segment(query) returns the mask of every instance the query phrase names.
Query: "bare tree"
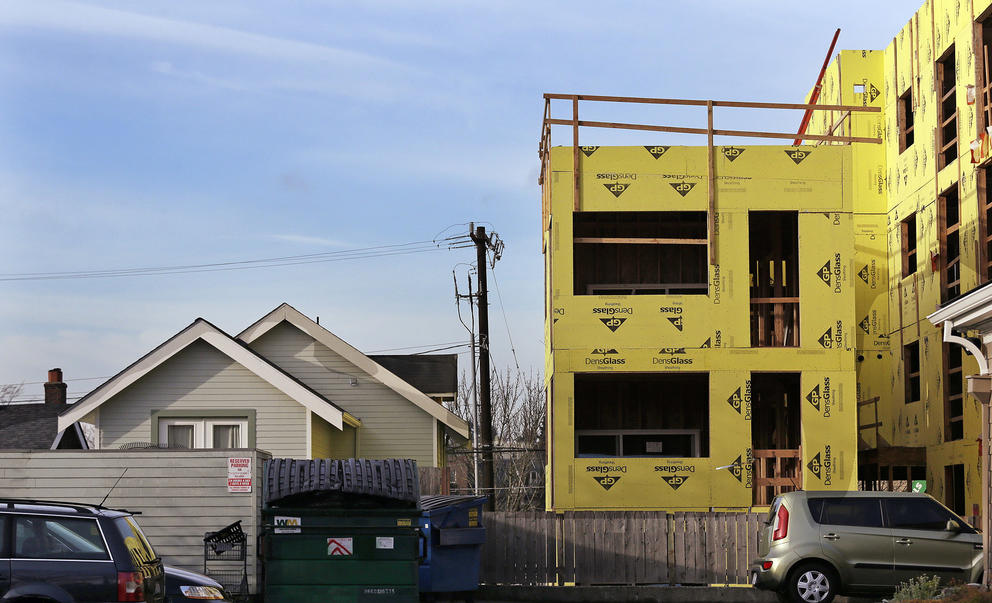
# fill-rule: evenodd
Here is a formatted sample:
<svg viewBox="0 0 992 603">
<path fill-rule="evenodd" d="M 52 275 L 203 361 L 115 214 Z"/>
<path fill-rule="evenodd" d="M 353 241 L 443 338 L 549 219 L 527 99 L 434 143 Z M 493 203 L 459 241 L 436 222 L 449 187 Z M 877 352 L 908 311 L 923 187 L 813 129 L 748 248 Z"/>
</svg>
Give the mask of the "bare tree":
<svg viewBox="0 0 992 603">
<path fill-rule="evenodd" d="M 19 396 L 23 388 L 23 383 L 19 384 L 6 384 L 0 385 L 0 407 L 8 405 L 18 396 Z"/>
<path fill-rule="evenodd" d="M 500 510 L 518 510 L 544 508 L 544 454 L 545 394 L 541 374 L 525 373 L 517 369 L 506 368 L 503 372 L 493 371 L 491 399 L 492 407 L 496 508 Z M 468 420 L 471 430 L 475 429 L 471 386 L 463 373 L 459 388 L 459 394 L 453 404 L 452 411 Z M 474 468 L 473 457 L 478 451 L 454 449 L 448 453 L 457 474 L 467 476 L 469 487 L 474 483 Z"/>
</svg>

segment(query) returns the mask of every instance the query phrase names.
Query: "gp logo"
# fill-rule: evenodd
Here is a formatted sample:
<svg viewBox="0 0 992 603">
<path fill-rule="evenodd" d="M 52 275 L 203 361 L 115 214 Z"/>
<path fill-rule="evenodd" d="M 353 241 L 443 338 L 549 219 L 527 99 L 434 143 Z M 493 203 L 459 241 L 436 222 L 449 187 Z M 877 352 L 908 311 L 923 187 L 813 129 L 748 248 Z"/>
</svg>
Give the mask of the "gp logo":
<svg viewBox="0 0 992 603">
<path fill-rule="evenodd" d="M 620 480 L 620 476 L 613 476 L 608 475 L 600 477 L 594 477 L 593 479 L 605 490 L 609 490 Z"/>
<path fill-rule="evenodd" d="M 613 182 L 615 183 L 604 183 L 604 187 L 618 199 L 629 187 L 630 183 Z"/>
<path fill-rule="evenodd" d="M 658 159 L 666 153 L 670 148 L 670 146 L 643 146 L 655 159 Z"/>
<path fill-rule="evenodd" d="M 667 317 L 667 319 L 678 331 L 682 332 L 684 327 L 683 317 L 681 315 L 674 317 Z"/>
<path fill-rule="evenodd" d="M 811 473 L 813 473 L 818 479 L 822 479 L 821 474 L 822 470 L 821 453 L 817 452 L 817 454 L 811 459 L 807 465 L 807 467 Z"/>
<path fill-rule="evenodd" d="M 609 318 L 601 318 L 599 319 L 605 326 L 611 330 L 611 332 L 615 332 L 628 319 L 620 317 L 611 317 Z"/>
<path fill-rule="evenodd" d="M 673 182 L 669 185 L 684 198 L 694 187 L 697 184 L 693 182 L 686 182 Z"/>
<path fill-rule="evenodd" d="M 832 348 L 833 342 L 833 328 L 831 327 L 818 339 L 818 343 L 824 348 L 827 349 Z"/>
<path fill-rule="evenodd" d="M 586 157 L 590 157 L 598 150 L 599 146 L 581 146 L 580 149 Z"/>
<path fill-rule="evenodd" d="M 722 147 L 722 153 L 729 161 L 733 162 L 744 153 L 745 149 L 744 148 L 730 146 L 730 147 Z"/>
<path fill-rule="evenodd" d="M 802 163 L 810 154 L 811 156 L 811 151 L 796 149 L 792 150 L 788 150 L 784 151 L 787 155 L 794 163 L 798 165 Z"/>
<path fill-rule="evenodd" d="M 688 476 L 671 475 L 673 476 L 662 476 L 662 478 L 673 490 L 677 490 L 688 480 Z"/>
</svg>

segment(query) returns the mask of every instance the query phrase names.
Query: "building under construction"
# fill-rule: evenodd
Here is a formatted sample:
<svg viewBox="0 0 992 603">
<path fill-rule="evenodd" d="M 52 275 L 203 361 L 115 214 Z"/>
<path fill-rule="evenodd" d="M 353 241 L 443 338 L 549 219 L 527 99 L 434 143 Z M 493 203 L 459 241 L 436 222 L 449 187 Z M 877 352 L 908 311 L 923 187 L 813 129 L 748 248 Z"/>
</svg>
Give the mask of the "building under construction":
<svg viewBox="0 0 992 603">
<path fill-rule="evenodd" d="M 839 51 L 804 105 L 547 95 L 541 144 L 548 393 L 547 505 L 551 509 L 731 509 L 767 504 L 776 493 L 793 489 L 925 489 L 963 516 L 980 514 L 979 404 L 965 393 L 965 376 L 978 370 L 975 361 L 925 319 L 937 306 L 992 279 L 992 201 L 986 191 L 990 114 L 988 45 L 992 40 L 991 0 L 930 0 L 882 50 Z M 722 130 L 714 125 L 724 107 L 766 109 L 813 108 L 799 147 L 733 144 L 735 139 L 761 137 L 787 145 L 797 134 Z M 589 121 L 600 103 L 697 105 L 706 128 Z M 596 127 L 641 130 L 643 147 L 583 146 L 580 138 Z M 689 147 L 664 145 L 667 132 L 699 134 L 705 145 Z M 551 132 L 567 136 L 571 146 L 553 146 Z"/>
</svg>

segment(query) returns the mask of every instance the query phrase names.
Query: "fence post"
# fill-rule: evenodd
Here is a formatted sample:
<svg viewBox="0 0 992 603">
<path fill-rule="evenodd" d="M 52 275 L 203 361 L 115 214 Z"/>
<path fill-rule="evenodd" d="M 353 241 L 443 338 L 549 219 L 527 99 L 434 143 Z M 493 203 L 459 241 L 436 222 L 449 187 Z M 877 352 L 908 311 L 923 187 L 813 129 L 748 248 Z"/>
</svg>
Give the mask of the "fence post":
<svg viewBox="0 0 992 603">
<path fill-rule="evenodd" d="M 553 516 L 554 520 L 555 560 L 556 585 L 560 586 L 565 586 L 564 573 L 565 535 L 564 532 L 564 514 L 555 512 Z"/>
</svg>

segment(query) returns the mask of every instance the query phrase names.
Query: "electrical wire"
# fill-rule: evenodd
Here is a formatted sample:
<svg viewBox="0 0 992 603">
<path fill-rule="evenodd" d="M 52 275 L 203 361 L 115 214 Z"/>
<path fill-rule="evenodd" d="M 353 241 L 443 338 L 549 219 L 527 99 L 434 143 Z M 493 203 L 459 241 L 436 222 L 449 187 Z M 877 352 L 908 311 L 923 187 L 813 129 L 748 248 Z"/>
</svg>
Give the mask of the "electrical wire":
<svg viewBox="0 0 992 603">
<path fill-rule="evenodd" d="M 496 290 L 499 303 L 512 353 L 517 370 L 519 371 L 520 368 L 509 325 L 496 275 L 495 265 L 491 271 L 491 272 Z"/>
<path fill-rule="evenodd" d="M 401 347 L 378 350 L 367 352 L 371 354 L 377 354 L 385 352 L 415 349 L 428 348 L 436 346 L 443 346 L 457 344 L 462 342 L 456 341 L 444 342 L 428 344 L 425 344 L 414 346 Z"/>
<path fill-rule="evenodd" d="M 444 250 L 432 241 L 417 241 L 406 243 L 310 254 L 214 263 L 134 268 L 79 271 L 24 273 L 0 273 L 0 281 L 54 280 L 104 278 L 226 271 L 278 267 L 405 255 L 441 251 Z"/>
</svg>

